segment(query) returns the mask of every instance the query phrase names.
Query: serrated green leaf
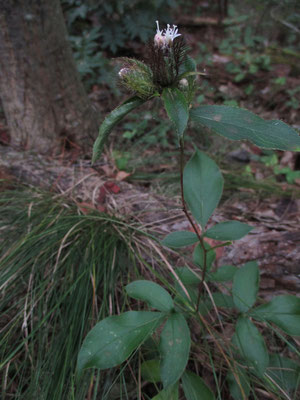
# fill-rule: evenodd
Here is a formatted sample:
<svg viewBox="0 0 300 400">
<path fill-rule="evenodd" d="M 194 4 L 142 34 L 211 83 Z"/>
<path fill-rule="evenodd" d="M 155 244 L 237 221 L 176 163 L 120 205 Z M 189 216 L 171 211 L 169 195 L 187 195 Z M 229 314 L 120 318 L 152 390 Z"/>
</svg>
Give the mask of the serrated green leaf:
<svg viewBox="0 0 300 400">
<path fill-rule="evenodd" d="M 185 396 L 187 400 L 214 400 L 215 398 L 214 394 L 212 392 L 204 382 L 202 378 L 201 378 L 194 373 L 189 371 L 187 371 L 183 374 L 182 379 L 182 383 Z"/>
<path fill-rule="evenodd" d="M 185 166 L 184 171 L 183 183 L 184 189 L 184 198 L 193 216 L 201 226 L 204 229 L 207 222 L 213 212 L 219 203 L 222 194 L 223 186 L 223 177 L 216 163 L 204 153 L 198 150 L 197 150 Z"/>
<path fill-rule="evenodd" d="M 231 140 L 248 140 L 260 147 L 269 149 L 294 150 L 300 146 L 300 138 L 297 132 L 288 125 L 283 122 L 278 120 L 266 121 L 249 111 L 237 107 L 223 106 L 200 106 L 190 111 L 190 118 L 196 122 L 211 129 L 217 133 Z"/>
<path fill-rule="evenodd" d="M 300 336 L 300 298 L 290 295 L 283 295 L 274 297 L 270 302 L 255 308 L 250 315 L 259 320 L 272 322 L 288 334 L 296 336 Z"/>
<path fill-rule="evenodd" d="M 178 232 L 173 232 L 167 235 L 161 242 L 164 246 L 172 248 L 179 248 L 191 245 L 197 243 L 198 241 L 197 235 L 195 233 L 188 231 L 176 231 Z"/>
<path fill-rule="evenodd" d="M 254 368 L 260 375 L 263 375 L 269 363 L 269 356 L 264 340 L 262 336 L 254 324 L 250 321 L 248 317 L 239 317 L 236 325 L 235 334 L 233 338 L 233 342 L 238 348 L 242 357 L 248 362 L 250 366 Z"/>
<path fill-rule="evenodd" d="M 300 388 L 300 364 L 289 358 L 283 357 L 277 354 L 270 355 L 269 367 L 267 371 L 268 375 L 284 390 L 289 392 L 290 391 L 296 390 Z"/>
<path fill-rule="evenodd" d="M 146 101 L 134 96 L 123 103 L 113 110 L 104 120 L 100 127 L 98 136 L 94 144 L 93 148 L 93 152 L 92 163 L 93 163 L 99 159 L 102 153 L 104 145 L 110 133 L 116 124 L 122 120 L 127 114 L 145 102 Z"/>
<path fill-rule="evenodd" d="M 152 308 L 158 309 L 159 311 L 168 312 L 174 308 L 174 304 L 172 298 L 168 292 L 163 288 L 159 285 L 154 282 L 146 280 L 139 280 L 131 283 L 126 286 L 126 290 L 127 294 L 131 297 L 139 300 L 146 301 L 148 305 Z"/>
<path fill-rule="evenodd" d="M 237 267 L 236 267 L 232 265 L 226 265 L 219 267 L 214 273 L 210 273 L 209 276 L 209 281 L 218 282 L 222 282 L 231 281 L 237 271 Z"/>
<path fill-rule="evenodd" d="M 236 240 L 240 239 L 249 233 L 253 228 L 247 224 L 236 221 L 227 221 L 215 225 L 211 228 L 206 231 L 204 235 L 206 237 L 221 241 L 227 241 Z"/>
<path fill-rule="evenodd" d="M 161 381 L 160 374 L 160 364 L 159 360 L 154 359 L 152 360 L 148 360 L 142 363 L 141 368 L 141 375 L 144 380 L 152 383 L 156 383 Z"/>
<path fill-rule="evenodd" d="M 253 306 L 256 301 L 258 291 L 259 287 L 259 270 L 258 266 L 256 262 L 248 262 L 243 266 L 239 269 L 238 269 L 234 275 L 232 293 L 234 302 L 236 306 L 240 311 L 245 312 L 249 310 Z"/>
<path fill-rule="evenodd" d="M 166 388 L 174 384 L 178 381 L 185 369 L 188 361 L 191 342 L 189 328 L 183 315 L 178 313 L 172 313 L 166 322 L 161 335 L 160 349 L 161 353 L 161 378 L 164 388 Z"/>
<path fill-rule="evenodd" d="M 129 311 L 117 316 L 111 316 L 96 324 L 94 328 L 88 333 L 83 343 L 78 356 L 78 362 L 77 366 L 79 375 L 83 369 L 90 368 L 106 369 L 114 367 L 125 361 L 157 327 L 163 318 L 163 314 L 158 312 L 134 311 Z"/>
<path fill-rule="evenodd" d="M 170 119 L 174 124 L 179 137 L 180 138 L 182 137 L 187 125 L 189 117 L 189 111 L 187 102 L 184 95 L 179 89 L 175 88 L 167 88 L 163 90 L 162 97 L 166 111 Z"/>
</svg>

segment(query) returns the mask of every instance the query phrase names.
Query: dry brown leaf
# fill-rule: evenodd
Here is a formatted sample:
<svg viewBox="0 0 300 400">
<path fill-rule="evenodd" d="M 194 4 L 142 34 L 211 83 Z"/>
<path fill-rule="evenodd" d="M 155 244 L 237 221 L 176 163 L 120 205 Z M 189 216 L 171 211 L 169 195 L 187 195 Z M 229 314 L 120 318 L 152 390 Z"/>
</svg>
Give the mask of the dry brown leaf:
<svg viewBox="0 0 300 400">
<path fill-rule="evenodd" d="M 121 181 L 125 180 L 127 177 L 131 175 L 131 174 L 124 171 L 118 171 L 115 177 L 115 180 L 120 182 Z"/>
</svg>

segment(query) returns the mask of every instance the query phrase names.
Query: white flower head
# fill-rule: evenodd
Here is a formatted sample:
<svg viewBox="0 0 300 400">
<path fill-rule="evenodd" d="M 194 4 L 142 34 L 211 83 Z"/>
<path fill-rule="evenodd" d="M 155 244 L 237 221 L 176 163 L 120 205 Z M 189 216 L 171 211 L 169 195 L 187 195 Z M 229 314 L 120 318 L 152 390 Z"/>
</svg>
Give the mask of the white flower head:
<svg viewBox="0 0 300 400">
<path fill-rule="evenodd" d="M 156 21 L 157 27 L 156 36 L 155 34 L 154 41 L 155 45 L 158 47 L 166 48 L 171 46 L 173 41 L 176 37 L 181 36 L 178 32 L 177 26 L 173 24 L 173 28 L 170 28 L 170 26 L 168 23 L 166 29 L 162 30 L 159 29 L 159 23 L 160 22 Z"/>
<path fill-rule="evenodd" d="M 154 38 L 154 42 L 157 46 L 158 47 L 165 47 L 165 40 L 163 32 L 163 30 L 160 30 L 159 27 L 159 22 L 157 21 L 156 20 L 157 28 L 156 34 Z"/>
<path fill-rule="evenodd" d="M 178 34 L 178 30 L 176 25 L 173 25 L 173 29 L 172 27 L 171 29 L 169 24 L 167 24 L 167 29 L 165 29 L 164 38 L 165 36 L 165 41 L 168 47 L 169 46 L 170 46 L 175 38 L 179 36 L 181 36 L 181 34 Z"/>
</svg>

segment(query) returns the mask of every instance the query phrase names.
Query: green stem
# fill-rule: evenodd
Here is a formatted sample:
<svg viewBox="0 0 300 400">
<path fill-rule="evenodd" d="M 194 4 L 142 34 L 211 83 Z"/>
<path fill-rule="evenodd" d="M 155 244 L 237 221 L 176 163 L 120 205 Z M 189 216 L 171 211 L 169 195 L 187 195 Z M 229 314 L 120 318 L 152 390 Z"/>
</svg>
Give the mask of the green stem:
<svg viewBox="0 0 300 400">
<path fill-rule="evenodd" d="M 200 302 L 201 295 L 204 287 L 203 283 L 205 279 L 207 267 L 207 254 L 208 250 L 205 247 L 204 241 L 198 230 L 198 228 L 187 210 L 185 201 L 184 196 L 183 179 L 184 161 L 184 146 L 183 137 L 180 140 L 180 179 L 181 195 L 182 209 L 184 213 L 189 221 L 198 239 L 203 251 L 204 256 L 202 273 L 201 280 L 198 287 L 198 296 L 196 306 L 196 312 L 198 311 Z"/>
</svg>

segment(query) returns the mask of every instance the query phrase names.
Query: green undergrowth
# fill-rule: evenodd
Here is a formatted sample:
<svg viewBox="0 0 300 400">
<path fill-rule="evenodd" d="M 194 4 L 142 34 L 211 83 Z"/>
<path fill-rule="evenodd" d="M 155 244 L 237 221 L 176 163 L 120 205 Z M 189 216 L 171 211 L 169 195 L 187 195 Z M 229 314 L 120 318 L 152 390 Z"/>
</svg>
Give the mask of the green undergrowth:
<svg viewBox="0 0 300 400">
<path fill-rule="evenodd" d="M 209 137 L 202 135 L 198 135 L 192 130 L 187 133 L 186 138 L 187 150 L 185 156 L 187 160 L 193 151 L 193 141 L 204 151 L 205 151 L 220 165 L 225 178 L 224 185 L 224 197 L 228 198 L 244 189 L 249 189 L 249 197 L 253 190 L 261 199 L 268 198 L 272 195 L 280 197 L 297 198 L 300 196 L 300 190 L 296 185 L 278 181 L 272 168 L 266 168 L 266 166 L 262 161 L 258 162 L 256 156 L 249 153 L 251 162 L 245 163 L 234 161 L 227 156 L 233 151 L 240 149 L 240 146 L 233 142 L 229 142 L 212 132 L 209 132 Z M 165 132 L 162 139 L 167 143 L 164 152 L 161 151 L 162 142 L 158 138 L 151 144 L 146 144 L 145 139 L 151 137 L 151 133 L 144 129 L 141 132 L 137 129 L 142 134 L 139 140 L 132 139 L 127 142 L 123 140 L 122 145 L 115 144 L 114 149 L 111 154 L 112 161 L 118 169 L 127 171 L 130 175 L 127 179 L 129 182 L 144 185 L 156 191 L 156 187 L 163 188 L 163 193 L 168 197 L 172 197 L 178 193 L 179 183 L 179 172 L 175 172 L 179 161 L 179 151 L 172 141 L 174 139 L 174 135 L 170 137 Z M 255 175 L 249 171 L 252 161 L 256 161 L 256 168 L 262 171 L 264 177 L 260 179 L 256 179 Z M 137 126 L 135 122 L 132 122 L 127 125 Z M 141 124 L 148 121 L 142 121 Z"/>
<path fill-rule="evenodd" d="M 87 369 L 79 380 L 76 371 L 76 363 L 80 348 L 89 330 L 109 315 L 118 315 L 128 309 L 137 311 L 150 310 L 143 302 L 131 299 L 125 292 L 125 286 L 136 279 L 154 279 L 168 290 L 179 308 L 187 300 L 174 274 L 181 270 L 178 266 L 188 266 L 190 262 L 189 254 L 181 256 L 174 250 L 167 257 L 154 238 L 141 230 L 127 215 L 119 219 L 94 210 L 83 215 L 74 203 L 53 193 L 19 188 L 0 193 L 1 214 L 0 219 L 0 294 L 0 325 L 1 399 L 76 400 L 152 399 L 163 386 L 149 377 L 142 366 L 159 355 L 159 338 L 155 335 L 142 344 L 123 365 L 100 372 L 94 369 Z M 215 296 L 215 308 L 204 303 L 201 307 L 203 317 L 200 322 L 194 318 L 189 322 L 192 335 L 192 355 L 188 365 L 190 371 L 197 371 L 213 382 L 218 394 L 217 399 L 230 398 L 224 383 L 229 370 L 234 367 L 236 361 L 228 354 L 225 359 L 218 343 L 230 343 L 225 329 L 233 324 L 236 314 L 221 295 L 220 303 Z M 257 398 L 257 388 L 261 388 L 270 394 L 276 393 L 279 399 L 296 399 L 295 381 L 298 375 L 294 372 L 276 381 L 276 387 L 266 380 L 262 383 L 257 376 L 249 371 L 251 398 Z M 277 335 L 271 330 L 266 339 L 270 349 L 278 349 L 283 356 L 289 356 L 288 347 L 293 352 L 298 353 L 294 344 L 282 335 Z M 207 299 L 214 295 L 217 288 L 212 284 L 207 293 Z M 184 283 L 183 288 L 193 295 L 194 287 Z M 220 283 L 223 292 L 231 294 L 229 286 Z M 290 398 L 281 394 L 283 390 L 292 393 Z M 167 279 L 168 272 L 172 273 L 172 278 Z M 280 365 L 279 372 L 285 373 Z"/>
<path fill-rule="evenodd" d="M 255 194 L 263 198 L 271 195 L 290 197 L 300 197 L 300 190 L 291 185 L 287 185 L 283 188 L 281 184 L 277 183 L 270 179 L 263 179 L 259 181 L 254 178 L 254 177 L 247 174 L 242 175 L 234 171 L 222 171 L 225 177 L 224 190 L 224 198 L 230 197 L 232 193 L 236 193 L 244 188 L 254 190 Z M 172 196 L 178 192 L 179 182 L 179 173 L 174 172 L 150 173 L 135 171 L 129 178 L 130 182 L 135 182 L 143 184 L 151 184 L 155 186 L 164 187 L 164 192 Z"/>
<path fill-rule="evenodd" d="M 132 273 L 136 267 L 132 249 L 130 245 L 135 230 L 122 221 L 94 211 L 84 216 L 74 204 L 52 194 L 39 192 L 35 190 L 18 189 L 0 193 L 1 214 L 0 219 L 1 238 L 0 243 L 0 285 L 1 289 L 0 314 L 1 337 L 0 342 L 1 380 L 0 398 L 5 399 L 51 399 L 59 400 L 95 398 L 99 388 L 103 398 L 114 398 L 105 396 L 113 389 L 122 392 L 125 381 L 124 373 L 111 371 L 107 375 L 89 370 L 79 382 L 75 380 L 76 359 L 83 339 L 88 331 L 98 320 L 123 309 L 125 302 L 122 291 L 123 281 L 128 282 L 128 274 Z"/>
</svg>

